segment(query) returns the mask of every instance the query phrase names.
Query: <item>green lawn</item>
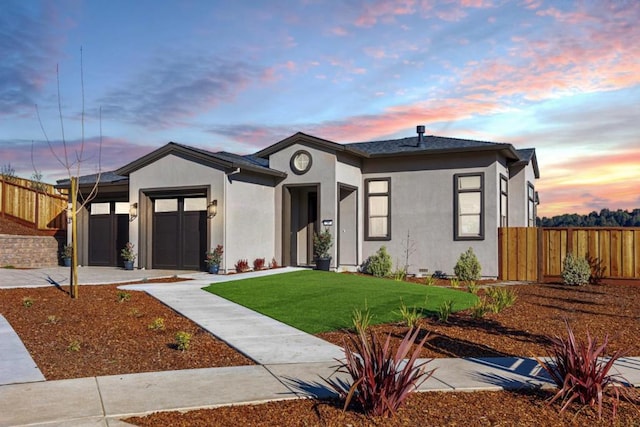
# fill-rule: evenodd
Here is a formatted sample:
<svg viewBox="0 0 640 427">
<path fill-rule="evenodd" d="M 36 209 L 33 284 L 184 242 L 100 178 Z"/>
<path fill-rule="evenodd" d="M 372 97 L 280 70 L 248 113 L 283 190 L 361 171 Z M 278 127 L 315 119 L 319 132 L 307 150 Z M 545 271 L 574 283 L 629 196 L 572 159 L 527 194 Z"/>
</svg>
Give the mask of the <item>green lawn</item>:
<svg viewBox="0 0 640 427">
<path fill-rule="evenodd" d="M 415 306 L 424 308 L 425 315 L 435 313 L 442 301 L 453 300 L 453 311 L 463 310 L 474 304 L 478 298 L 469 293 L 446 288 L 431 287 L 386 279 L 308 270 L 300 271 L 209 285 L 205 290 L 247 307 L 309 333 L 315 333 L 351 327 L 353 308 L 364 309 L 366 303 L 373 316 L 372 323 L 386 323 L 402 320 L 398 312 L 402 300 L 409 307 Z"/>
</svg>

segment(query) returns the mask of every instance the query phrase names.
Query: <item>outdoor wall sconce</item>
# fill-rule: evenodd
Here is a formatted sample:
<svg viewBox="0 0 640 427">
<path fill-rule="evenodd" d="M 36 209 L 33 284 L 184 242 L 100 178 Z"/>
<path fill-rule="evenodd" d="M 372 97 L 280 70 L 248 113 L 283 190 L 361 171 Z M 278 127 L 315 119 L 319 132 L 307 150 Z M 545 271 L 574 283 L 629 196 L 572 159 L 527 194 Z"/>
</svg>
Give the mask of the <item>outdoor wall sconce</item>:
<svg viewBox="0 0 640 427">
<path fill-rule="evenodd" d="M 217 215 L 217 206 L 218 202 L 217 199 L 215 199 L 210 202 L 207 207 L 207 214 L 208 218 L 212 218 Z"/>
<path fill-rule="evenodd" d="M 137 202 L 130 205 L 129 214 L 130 218 L 129 220 L 130 222 L 136 219 L 138 215 L 138 204 Z"/>
</svg>

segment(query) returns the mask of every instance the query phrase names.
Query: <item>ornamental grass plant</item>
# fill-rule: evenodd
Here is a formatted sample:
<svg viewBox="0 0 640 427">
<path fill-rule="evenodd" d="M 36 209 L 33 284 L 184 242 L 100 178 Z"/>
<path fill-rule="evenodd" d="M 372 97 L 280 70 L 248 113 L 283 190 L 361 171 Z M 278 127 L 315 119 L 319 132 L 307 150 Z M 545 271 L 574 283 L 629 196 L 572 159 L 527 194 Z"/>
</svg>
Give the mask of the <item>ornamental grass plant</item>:
<svg viewBox="0 0 640 427">
<path fill-rule="evenodd" d="M 566 411 L 572 402 L 576 401 L 584 406 L 597 407 L 599 420 L 602 416 L 603 399 L 609 391 L 613 397 L 613 416 L 615 417 L 617 407 L 621 394 L 625 394 L 625 388 L 623 380 L 620 376 L 610 373 L 614 363 L 627 352 L 619 350 L 610 355 L 607 354 L 608 334 L 600 345 L 587 331 L 586 341 L 577 339 L 569 323 L 565 320 L 567 337 L 549 337 L 550 345 L 547 351 L 548 355 L 548 361 L 537 359 L 538 363 L 549 375 L 558 388 L 558 392 L 554 395 L 549 404 L 559 400 L 563 403 L 560 412 Z"/>
<path fill-rule="evenodd" d="M 411 392 L 417 388 L 433 374 L 434 370 L 426 372 L 425 367 L 428 361 L 418 363 L 418 357 L 422 348 L 428 337 L 427 333 L 411 353 L 411 348 L 415 345 L 421 330 L 412 328 L 407 333 L 393 355 L 391 348 L 391 335 L 389 334 L 384 343 L 380 342 L 376 335 L 370 331 L 358 330 L 357 336 L 349 335 L 350 341 L 344 344 L 345 360 L 339 363 L 336 372 L 348 373 L 351 378 L 351 384 L 329 378 L 325 380 L 340 396 L 345 401 L 343 410 L 345 411 L 354 398 L 364 413 L 371 416 L 390 417 L 394 415 Z"/>
</svg>

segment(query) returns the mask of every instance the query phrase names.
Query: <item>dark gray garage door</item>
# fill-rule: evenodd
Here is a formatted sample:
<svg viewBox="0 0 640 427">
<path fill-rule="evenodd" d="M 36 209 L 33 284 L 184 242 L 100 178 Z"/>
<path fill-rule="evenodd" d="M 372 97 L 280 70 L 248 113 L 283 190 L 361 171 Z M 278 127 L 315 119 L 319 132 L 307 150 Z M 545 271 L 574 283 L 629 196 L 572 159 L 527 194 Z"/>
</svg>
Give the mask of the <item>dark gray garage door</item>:
<svg viewBox="0 0 640 427">
<path fill-rule="evenodd" d="M 170 269 L 203 270 L 206 247 L 206 197 L 172 197 L 170 198 L 158 198 L 154 200 L 153 227 L 153 244 L 152 267 L 158 269 Z"/>
</svg>

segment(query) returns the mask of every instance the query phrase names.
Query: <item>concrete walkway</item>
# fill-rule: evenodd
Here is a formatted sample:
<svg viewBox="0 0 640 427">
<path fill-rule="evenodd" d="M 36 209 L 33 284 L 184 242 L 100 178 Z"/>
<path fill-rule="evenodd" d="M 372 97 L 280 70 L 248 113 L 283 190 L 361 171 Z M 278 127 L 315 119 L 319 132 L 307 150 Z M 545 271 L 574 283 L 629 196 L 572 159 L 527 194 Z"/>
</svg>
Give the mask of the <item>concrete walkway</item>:
<svg viewBox="0 0 640 427">
<path fill-rule="evenodd" d="M 121 418 L 158 411 L 183 410 L 307 397 L 326 397 L 334 395 L 324 380 L 330 378 L 345 382 L 344 374 L 335 374 L 335 359 L 344 357 L 339 348 L 256 313 L 201 290 L 206 284 L 244 278 L 248 276 L 213 276 L 201 273 L 189 274 L 194 280 L 180 283 L 145 285 L 123 285 L 128 289 L 145 290 L 260 363 L 254 366 L 197 369 L 121 375 L 54 381 L 45 381 L 33 374 L 34 364 L 30 356 L 13 358 L 0 368 L 0 384 L 9 379 L 7 372 L 26 372 L 21 384 L 0 385 L 0 426 L 52 425 L 68 427 L 87 426 L 125 426 Z M 436 369 L 432 377 L 420 387 L 419 391 L 463 391 L 517 389 L 524 387 L 551 387 L 534 359 L 510 357 L 499 358 L 435 359 L 427 364 L 427 370 Z M 0 319 L 0 338 L 8 343 L 0 349 L 3 361 L 8 354 L 25 354 L 24 347 L 8 324 Z M 614 365 L 614 370 L 635 386 L 640 386 L 640 358 L 623 358 Z M 288 269 L 258 272 L 252 275 L 276 274 L 288 271 Z M 0 288 L 4 278 L 0 272 Z"/>
<path fill-rule="evenodd" d="M 240 275 L 213 276 L 207 274 L 204 279 L 197 276 L 192 281 L 173 284 L 123 285 L 123 289 L 145 291 L 176 311 L 194 322 L 248 357 L 260 364 L 275 364 L 325 362 L 330 362 L 344 355 L 342 348 L 316 337 L 201 289 L 209 284 L 237 280 L 242 278 L 263 276 L 298 270 L 293 268 L 275 269 Z"/>
</svg>

